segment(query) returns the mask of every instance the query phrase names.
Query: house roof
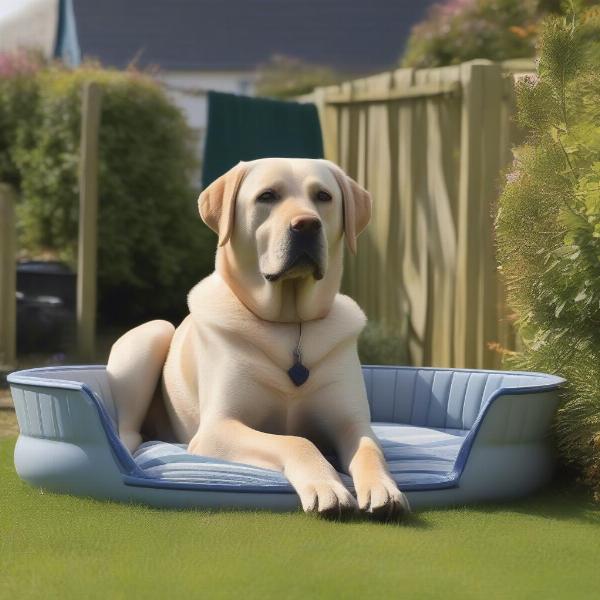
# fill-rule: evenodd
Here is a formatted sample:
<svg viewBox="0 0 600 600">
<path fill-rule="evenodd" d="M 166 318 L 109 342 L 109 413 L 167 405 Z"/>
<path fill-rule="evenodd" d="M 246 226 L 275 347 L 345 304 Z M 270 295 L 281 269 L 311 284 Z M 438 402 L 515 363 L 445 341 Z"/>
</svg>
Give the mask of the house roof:
<svg viewBox="0 0 600 600">
<path fill-rule="evenodd" d="M 385 69 L 395 65 L 412 25 L 422 18 L 432 0 L 74 0 L 75 17 L 82 55 L 97 58 L 105 65 L 124 67 L 135 58 L 140 66 L 155 65 L 168 70 L 249 70 L 277 55 L 295 57 L 311 63 L 327 65 L 353 74 Z"/>
</svg>

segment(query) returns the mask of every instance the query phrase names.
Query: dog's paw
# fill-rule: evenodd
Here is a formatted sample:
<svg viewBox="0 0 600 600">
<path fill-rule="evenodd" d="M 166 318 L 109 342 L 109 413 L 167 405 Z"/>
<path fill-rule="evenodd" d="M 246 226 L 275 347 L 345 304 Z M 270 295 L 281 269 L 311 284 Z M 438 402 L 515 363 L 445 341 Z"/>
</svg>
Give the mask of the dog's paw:
<svg viewBox="0 0 600 600">
<path fill-rule="evenodd" d="M 394 481 L 387 477 L 379 480 L 368 487 L 357 488 L 358 503 L 360 510 L 376 520 L 386 521 L 399 519 L 407 515 L 411 512 L 410 506 L 407 497 L 399 490 Z"/>
<path fill-rule="evenodd" d="M 307 484 L 298 490 L 303 509 L 306 513 L 314 513 L 327 518 L 336 519 L 340 519 L 349 516 L 357 510 L 357 504 L 355 499 L 350 492 L 346 489 L 344 485 L 336 481 L 314 481 Z"/>
</svg>

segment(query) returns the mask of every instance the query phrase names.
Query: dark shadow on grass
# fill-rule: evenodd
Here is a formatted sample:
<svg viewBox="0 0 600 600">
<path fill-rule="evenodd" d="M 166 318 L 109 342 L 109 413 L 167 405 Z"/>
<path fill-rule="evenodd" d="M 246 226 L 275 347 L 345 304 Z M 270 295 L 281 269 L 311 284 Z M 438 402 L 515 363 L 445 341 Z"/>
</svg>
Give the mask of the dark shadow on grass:
<svg viewBox="0 0 600 600">
<path fill-rule="evenodd" d="M 340 519 L 327 518 L 316 514 L 306 514 L 299 510 L 295 513 L 292 513 L 304 518 L 332 524 L 338 526 L 352 526 L 369 524 L 378 527 L 398 527 L 402 528 L 407 527 L 418 529 L 427 529 L 433 526 L 421 517 L 419 513 L 414 513 L 395 519 L 384 521 L 375 519 L 364 513 L 357 512 Z M 274 514 L 282 514 L 280 513 L 271 513 Z"/>
<path fill-rule="evenodd" d="M 225 514 L 254 516 L 261 517 L 268 514 L 274 518 L 287 519 L 291 518 L 303 519 L 339 526 L 350 526 L 370 524 L 375 526 L 388 527 L 408 527 L 422 529 L 432 528 L 431 524 L 422 518 L 419 513 L 412 513 L 399 519 L 384 521 L 374 519 L 365 514 L 358 512 L 339 518 L 326 517 L 313 513 L 306 513 L 300 509 L 293 511 L 283 511 L 263 510 L 251 508 L 234 508 L 226 507 L 218 509 L 194 508 L 159 508 L 137 503 L 126 503 L 127 506 L 134 506 L 158 513 L 196 513 L 205 517 L 218 517 Z M 124 504 L 107 501 L 111 504 Z M 101 500 L 97 502 L 107 502 Z"/>
<path fill-rule="evenodd" d="M 408 515 L 395 520 L 384 521 L 380 521 L 372 519 L 367 516 L 359 515 L 355 518 L 357 523 L 369 523 L 375 526 L 384 527 L 393 527 L 419 529 L 429 529 L 433 527 L 431 523 L 423 519 L 421 515 L 417 512 L 413 512 Z"/>
</svg>

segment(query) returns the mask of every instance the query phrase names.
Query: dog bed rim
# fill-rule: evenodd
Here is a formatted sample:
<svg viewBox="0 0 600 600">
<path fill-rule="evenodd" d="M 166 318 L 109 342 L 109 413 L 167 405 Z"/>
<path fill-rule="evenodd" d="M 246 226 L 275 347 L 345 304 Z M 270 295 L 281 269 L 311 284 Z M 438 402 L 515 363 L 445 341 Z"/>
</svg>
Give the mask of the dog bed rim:
<svg viewBox="0 0 600 600">
<path fill-rule="evenodd" d="M 139 467 L 116 433 L 106 409 L 91 388 L 85 383 L 73 380 L 43 378 L 41 374 L 49 371 L 106 370 L 106 365 L 72 365 L 41 367 L 16 371 L 7 376 L 7 383 L 22 385 L 39 385 L 60 389 L 69 389 L 83 392 L 90 400 L 97 411 L 112 452 L 123 478 L 123 484 L 130 486 L 163 489 L 210 491 L 235 494 L 248 493 L 292 494 L 289 488 L 250 486 L 235 490 L 219 484 L 210 484 L 164 481 L 150 477 Z M 469 373 L 482 373 L 504 375 L 520 375 L 536 377 L 545 383 L 510 387 L 501 387 L 492 392 L 463 441 L 452 470 L 443 480 L 427 484 L 419 484 L 416 490 L 434 490 L 458 487 L 461 476 L 465 468 L 473 446 L 486 414 L 498 397 L 506 395 L 519 395 L 558 390 L 566 381 L 558 376 L 539 372 L 419 367 L 383 365 L 361 365 L 362 368 L 382 370 L 437 371 L 445 371 Z M 405 486 L 405 491 L 412 491 L 413 485 Z"/>
</svg>

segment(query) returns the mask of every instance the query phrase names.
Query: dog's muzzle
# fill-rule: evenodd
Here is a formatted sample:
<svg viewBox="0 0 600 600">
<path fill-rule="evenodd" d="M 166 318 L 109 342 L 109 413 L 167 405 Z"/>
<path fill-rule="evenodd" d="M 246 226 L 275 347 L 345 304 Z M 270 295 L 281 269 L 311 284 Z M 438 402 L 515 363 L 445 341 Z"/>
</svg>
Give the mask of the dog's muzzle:
<svg viewBox="0 0 600 600">
<path fill-rule="evenodd" d="M 324 243 L 320 219 L 306 219 L 300 221 L 294 226 L 290 226 L 284 249 L 285 260 L 281 269 L 275 273 L 263 273 L 264 277 L 269 281 L 274 282 L 285 276 L 292 276 L 296 273 L 301 274 L 305 272 L 311 273 L 315 280 L 323 279 L 323 259 L 322 261 Z"/>
</svg>

